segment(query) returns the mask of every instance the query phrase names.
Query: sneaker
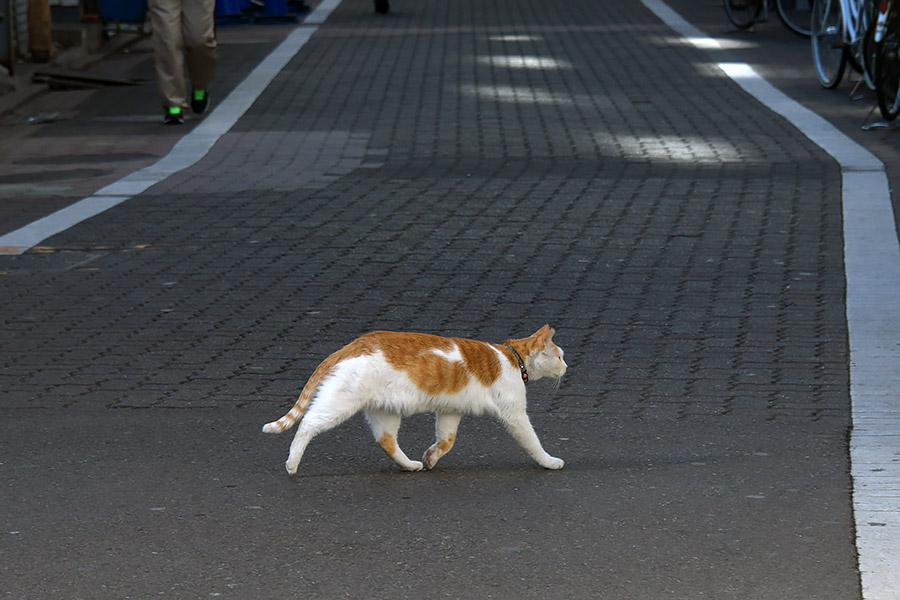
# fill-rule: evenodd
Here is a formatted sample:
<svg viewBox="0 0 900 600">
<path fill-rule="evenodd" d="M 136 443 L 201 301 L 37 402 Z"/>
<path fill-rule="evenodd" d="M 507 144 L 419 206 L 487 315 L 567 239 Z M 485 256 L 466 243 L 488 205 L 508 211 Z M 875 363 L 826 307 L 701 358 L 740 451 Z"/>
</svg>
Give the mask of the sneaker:
<svg viewBox="0 0 900 600">
<path fill-rule="evenodd" d="M 164 125 L 179 125 L 184 123 L 184 118 L 180 107 L 170 107 L 166 113 L 164 117 Z"/>
<path fill-rule="evenodd" d="M 191 108 L 195 114 L 203 114 L 207 109 L 209 105 L 209 95 L 207 91 L 202 89 L 196 89 L 192 91 Z"/>
</svg>

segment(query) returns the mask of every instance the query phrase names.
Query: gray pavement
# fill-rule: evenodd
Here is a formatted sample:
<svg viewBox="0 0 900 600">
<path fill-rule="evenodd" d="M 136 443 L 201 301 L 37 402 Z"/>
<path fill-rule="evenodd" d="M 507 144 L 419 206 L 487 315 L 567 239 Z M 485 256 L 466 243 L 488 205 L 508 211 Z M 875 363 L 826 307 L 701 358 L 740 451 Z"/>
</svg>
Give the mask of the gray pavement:
<svg viewBox="0 0 900 600">
<path fill-rule="evenodd" d="M 394 2 L 390 16 L 377 18 L 369 1 L 345 0 L 240 121 L 202 161 L 140 195 L 17 256 L 0 256 L 4 332 L 0 355 L 0 473 L 0 593 L 9 598 L 299 598 L 859 598 L 847 439 L 850 424 L 839 171 L 822 151 L 746 95 L 636 2 Z M 312 442 L 295 480 L 282 471 L 290 437 L 262 436 L 260 425 L 281 415 L 320 359 L 356 335 L 375 328 L 418 330 L 498 341 L 530 332 L 552 322 L 571 368 L 559 390 L 536 382 L 529 394 L 532 420 L 548 451 L 568 461 L 565 470 L 550 473 L 535 466 L 493 420 L 465 418 L 455 450 L 432 473 L 400 474 L 373 443 L 360 418 Z M 27 172 L 82 168 L 39 157 L 77 139 L 86 148 L 142 144 L 129 163 L 101 159 L 108 150 L 83 151 L 104 174 L 63 179 L 53 192 L 27 181 L 33 203 L 6 201 L 2 214 L 21 223 L 163 155 L 179 135 L 158 125 L 152 86 L 93 91 L 65 118 L 30 131 L 8 122 L 33 153 Z M 236 84 L 287 29 L 223 29 L 223 92 Z M 414 455 L 430 444 L 430 416 L 407 419 L 402 444 Z M 130 53 L 121 72 L 146 76 L 150 57 Z M 18 168 L 6 145 L 2 177 Z"/>
</svg>

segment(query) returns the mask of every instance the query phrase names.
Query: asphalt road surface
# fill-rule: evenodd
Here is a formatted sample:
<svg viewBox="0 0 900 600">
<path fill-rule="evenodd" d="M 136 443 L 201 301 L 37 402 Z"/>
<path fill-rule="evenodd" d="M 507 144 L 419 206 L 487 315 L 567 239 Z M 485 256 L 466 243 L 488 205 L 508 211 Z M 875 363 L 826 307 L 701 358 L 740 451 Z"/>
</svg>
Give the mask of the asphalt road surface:
<svg viewBox="0 0 900 600">
<path fill-rule="evenodd" d="M 839 168 L 821 149 L 747 95 L 637 2 L 393 1 L 390 15 L 376 16 L 367 0 L 344 0 L 206 157 L 146 191 L 19 254 L 0 257 L 3 335 L 0 347 L 0 596 L 7 598 L 385 598 L 844 599 L 860 597 L 848 445 L 851 420 Z M 382 454 L 360 416 L 313 441 L 294 479 L 283 472 L 290 436 L 263 436 L 260 426 L 283 415 L 320 359 L 371 329 L 415 330 L 496 341 L 528 335 L 546 322 L 554 326 L 570 367 L 560 387 L 538 381 L 529 386 L 529 414 L 546 449 L 567 462 L 558 473 L 539 468 L 490 418 L 464 418 L 455 447 L 432 472 L 404 473 Z M 21 185 L 14 174 L 32 173 L 27 195 L 3 194 L 5 233 L 163 157 L 181 135 L 159 125 L 148 54 L 139 46 L 104 65 L 145 81 L 143 85 L 40 97 L 30 110 L 57 108 L 59 119 L 27 130 L 19 121 L 5 124 L 24 156 L 4 161 L 0 185 Z M 248 25 L 222 28 L 219 103 L 291 28 Z M 432 416 L 407 418 L 399 441 L 416 458 L 432 443 Z M 851 122 L 856 106 L 830 96 L 824 102 Z M 897 142 L 886 129 L 870 137 L 877 153 Z M 777 44 L 803 43 L 778 31 Z"/>
</svg>

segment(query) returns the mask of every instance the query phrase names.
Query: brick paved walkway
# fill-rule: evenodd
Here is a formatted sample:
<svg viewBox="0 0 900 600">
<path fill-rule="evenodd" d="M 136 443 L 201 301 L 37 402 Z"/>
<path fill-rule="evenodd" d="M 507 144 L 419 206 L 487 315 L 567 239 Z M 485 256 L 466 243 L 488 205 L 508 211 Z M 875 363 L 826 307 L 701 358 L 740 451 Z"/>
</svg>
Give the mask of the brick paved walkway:
<svg viewBox="0 0 900 600">
<path fill-rule="evenodd" d="M 673 414 L 750 412 L 764 416 L 847 416 L 838 174 L 828 160 L 710 68 L 695 67 L 696 53 L 671 44 L 669 31 L 657 24 L 629 25 L 634 11 L 603 7 L 601 24 L 590 25 L 589 15 L 561 15 L 542 5 L 502 28 L 469 7 L 410 7 L 385 22 L 352 5 L 338 13 L 252 110 L 200 165 L 167 180 L 140 199 L 47 242 L 57 250 L 8 263 L 10 318 L 24 325 L 10 366 L 27 365 L 11 385 L 32 403 L 61 394 L 42 370 L 73 361 L 66 397 L 98 399 L 97 392 L 147 391 L 163 402 L 209 370 L 247 392 L 283 399 L 284 385 L 272 389 L 271 376 L 296 368 L 292 337 L 341 340 L 373 327 L 396 326 L 497 338 L 549 321 L 560 324 L 576 363 L 597 364 L 597 369 L 573 370 L 560 410 L 667 410 Z M 125 388 L 79 374 L 105 356 L 109 367 L 127 367 L 138 354 L 148 373 Z M 666 73 L 690 90 L 703 80 L 706 93 L 679 101 L 655 91 Z M 225 343 L 212 367 L 182 336 Z M 559 67 L 530 70 L 507 57 L 534 57 Z M 203 386 L 202 399 L 224 401 L 220 386 Z M 276 371 L 247 372 L 259 357 Z M 415 59 L 403 70 L 395 65 L 399 54 Z M 129 394 L 112 393 L 108 403 L 128 402 Z M 47 347 L 46 338 L 60 340 L 59 352 Z M 110 352 L 125 343 L 133 352 Z"/>
<path fill-rule="evenodd" d="M 90 416 L 127 430 L 146 415 L 153 428 L 135 432 L 150 462 L 177 452 L 191 464 L 223 461 L 235 472 L 225 493 L 257 514 L 234 516 L 251 557 L 230 546 L 227 521 L 212 525 L 216 548 L 199 551 L 234 583 L 232 591 L 212 583 L 176 597 L 297 589 L 308 597 L 360 596 L 362 571 L 377 579 L 364 597 L 421 595 L 498 598 L 589 597 L 844 598 L 858 596 L 846 456 L 849 411 L 839 172 L 822 152 L 751 99 L 635 3 L 505 1 L 440 3 L 395 1 L 390 17 L 375 18 L 369 2 L 345 0 L 256 104 L 201 162 L 124 204 L 49 240 L 42 250 L 0 259 L 5 332 L 0 350 L 2 410 L 11 420 L 50 419 L 34 438 L 6 437 L 30 448 Z M 530 333 L 546 321 L 555 325 L 571 368 L 560 390 L 532 390 L 530 411 L 568 467 L 556 481 L 537 471 L 512 471 L 534 499 L 509 500 L 491 468 L 528 463 L 487 425 L 466 421 L 461 434 L 472 439 L 426 480 L 375 478 L 373 489 L 359 484 L 369 471 L 391 472 L 356 425 L 324 441 L 296 486 L 279 473 L 288 440 L 256 437 L 257 425 L 280 414 L 320 358 L 359 333 L 376 328 L 420 330 L 493 340 Z M 288 540 L 274 528 L 308 510 L 354 520 L 359 529 L 322 543 L 333 560 L 311 558 L 317 547 L 293 538 L 317 539 L 336 525 L 300 526 Z M 198 575 L 188 538 L 169 546 L 167 586 Z M 438 520 L 418 538 L 410 525 L 376 527 L 399 516 L 388 507 L 408 496 L 426 502 L 406 517 Z M 15 499 L 32 488 L 19 474 L 29 459 L 9 440 L 4 467 Z M 178 465 L 166 502 L 191 505 L 194 470 Z M 182 415 L 225 451 L 188 443 Z M 441 504 L 444 484 L 469 491 L 456 507 Z M 23 518 L 0 512 L 19 531 L 42 514 L 39 504 Z M 204 530 L 188 509 L 167 527 Z M 21 574 L 41 543 L 15 551 Z M 217 408 L 221 411 L 116 411 L 112 408 Z M 154 513 L 126 517 L 153 531 Z M 27 586 L 20 574 L 7 570 L 0 579 Z M 147 574 L 136 589 L 156 590 Z M 116 560 L 92 540 L 103 560 Z M 115 593 L 131 589 L 116 577 Z M 90 454 L 89 440 L 73 444 Z"/>
</svg>

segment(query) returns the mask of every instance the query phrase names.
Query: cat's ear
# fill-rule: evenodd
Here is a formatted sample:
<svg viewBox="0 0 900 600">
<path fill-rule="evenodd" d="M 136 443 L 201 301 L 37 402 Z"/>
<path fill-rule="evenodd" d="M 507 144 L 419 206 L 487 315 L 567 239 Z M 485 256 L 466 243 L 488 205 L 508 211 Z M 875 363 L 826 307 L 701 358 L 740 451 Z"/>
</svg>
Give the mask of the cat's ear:
<svg viewBox="0 0 900 600">
<path fill-rule="evenodd" d="M 555 329 L 551 328 L 548 323 L 546 324 L 533 335 L 539 342 L 541 348 L 544 348 L 552 342 L 552 338 L 555 333 Z"/>
</svg>

